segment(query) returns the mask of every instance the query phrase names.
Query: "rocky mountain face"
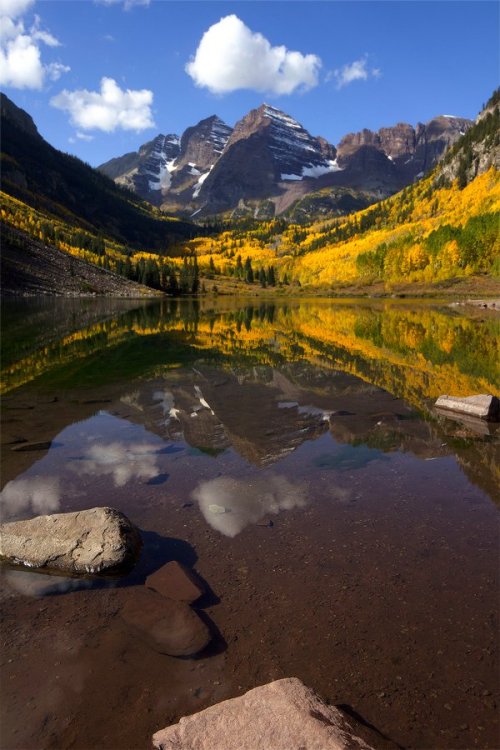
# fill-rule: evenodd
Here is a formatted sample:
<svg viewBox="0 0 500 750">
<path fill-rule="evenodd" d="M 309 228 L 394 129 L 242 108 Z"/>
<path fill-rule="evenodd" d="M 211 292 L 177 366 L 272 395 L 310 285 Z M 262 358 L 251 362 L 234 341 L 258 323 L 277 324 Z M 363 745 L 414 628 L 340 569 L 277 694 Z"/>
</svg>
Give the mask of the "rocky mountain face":
<svg viewBox="0 0 500 750">
<path fill-rule="evenodd" d="M 183 134 L 181 139 L 179 156 L 172 165 L 170 190 L 163 192 L 162 199 L 170 202 L 174 201 L 176 204 L 189 206 L 197 198 L 204 181 L 215 164 L 219 159 L 232 133 L 232 129 L 219 118 L 214 115 L 199 122 L 196 126 L 188 128 Z"/>
<path fill-rule="evenodd" d="M 449 182 L 458 178 L 460 187 L 464 187 L 478 175 L 484 173 L 491 167 L 500 169 L 500 87 L 494 93 L 479 114 L 474 124 L 458 142 L 448 151 L 443 159 L 435 181 L 439 182 L 444 180 Z"/>
<path fill-rule="evenodd" d="M 190 202 L 201 178 L 206 174 L 219 158 L 232 131 L 233 130 L 215 115 L 201 121 L 195 126 L 188 128 L 180 138 L 174 134 L 166 135 L 160 134 L 153 140 L 141 146 L 139 150 L 111 160 L 100 166 L 99 170 L 119 184 L 131 189 L 144 199 L 156 205 L 160 205 L 167 195 L 182 206 Z"/>
<path fill-rule="evenodd" d="M 178 136 L 173 134 L 166 135 L 160 134 L 156 138 L 140 147 L 139 152 L 132 152 L 111 160 L 98 169 L 119 184 L 129 188 L 141 197 L 155 204 L 158 193 L 170 186 L 170 174 L 171 168 L 180 150 L 180 141 Z"/>
<path fill-rule="evenodd" d="M 441 159 L 445 151 L 472 126 L 472 120 L 444 115 L 414 126 L 404 123 L 382 128 L 376 132 L 367 129 L 346 135 L 336 147 L 323 138 L 310 135 L 297 121 L 277 108 L 264 104 L 245 115 L 232 129 L 214 115 L 187 129 L 179 140 L 174 136 L 159 136 L 135 153 L 112 160 L 98 168 L 116 181 L 130 187 L 142 197 L 168 211 L 198 217 L 237 210 L 238 214 L 273 215 L 282 213 L 306 195 L 326 189 L 348 188 L 362 193 L 365 203 L 389 196 L 423 176 Z"/>
<path fill-rule="evenodd" d="M 204 213 L 216 213 L 235 207 L 242 200 L 267 198 L 278 195 L 287 188 L 279 185 L 310 177 L 316 177 L 337 170 L 335 148 L 323 139 L 314 138 L 295 120 L 274 107 L 265 104 L 251 112 L 237 123 L 221 157 L 203 184 L 197 197 Z"/>
<path fill-rule="evenodd" d="M 449 146 L 456 142 L 473 124 L 470 120 L 449 116 L 439 116 L 425 124 L 419 123 L 414 127 L 405 123 L 400 123 L 393 127 L 385 127 L 375 132 L 365 129 L 357 133 L 345 135 L 337 147 L 339 165 L 344 171 L 345 184 L 351 187 L 368 190 L 379 190 L 382 195 L 388 195 L 417 180 L 435 166 Z"/>
</svg>

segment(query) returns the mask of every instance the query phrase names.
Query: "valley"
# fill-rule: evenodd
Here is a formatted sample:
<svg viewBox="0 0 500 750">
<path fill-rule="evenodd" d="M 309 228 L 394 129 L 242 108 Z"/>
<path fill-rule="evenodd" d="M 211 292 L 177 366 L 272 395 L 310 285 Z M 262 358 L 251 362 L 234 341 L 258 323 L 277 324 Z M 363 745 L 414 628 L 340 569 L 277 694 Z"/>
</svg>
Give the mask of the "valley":
<svg viewBox="0 0 500 750">
<path fill-rule="evenodd" d="M 386 149 L 389 164 L 400 164 L 410 148 L 420 167 L 429 158 L 421 153 L 416 132 L 403 128 L 349 137 L 336 149 L 320 139 L 313 139 L 297 122 L 265 104 L 230 131 L 217 117 L 210 118 L 181 136 L 160 136 L 137 153 L 112 161 L 106 169 L 122 187 L 114 187 L 109 179 L 60 155 L 40 138 L 30 117 L 2 98 L 7 135 L 4 139 L 2 221 L 17 231 L 16 245 L 21 248 L 24 235 L 126 279 L 168 294 L 231 293 L 253 295 L 269 287 L 280 294 L 362 292 L 382 293 L 435 292 L 473 288 L 480 294 L 489 293 L 498 278 L 500 189 L 500 119 L 496 92 L 474 124 L 461 122 L 450 131 L 451 118 L 446 119 L 446 137 L 432 153 L 439 161 L 429 174 L 387 198 L 351 187 L 320 187 L 326 181 L 347 175 L 363 149 Z M 244 191 L 231 215 L 223 212 L 189 223 L 165 214 L 141 199 L 159 191 L 161 181 L 167 191 L 194 191 L 202 198 L 210 187 L 218 197 L 205 205 L 223 210 L 227 184 L 231 191 Z M 39 164 L 45 151 L 69 188 L 64 209 L 34 175 L 32 161 L 23 166 L 19 150 L 19 128 L 9 141 L 9 123 L 17 123 L 24 131 L 23 142 L 32 144 Z M 88 179 L 102 182 L 103 199 L 120 217 L 115 224 L 110 213 L 105 223 L 99 213 L 78 216 L 74 169 Z M 266 206 L 273 204 L 275 174 L 301 188 L 279 217 L 260 218 L 256 197 L 264 191 Z M 240 165 L 259 163 L 259 170 L 247 175 L 254 187 L 242 188 L 246 172 Z M 23 293 L 22 285 L 9 285 L 5 293 Z M 93 286 L 86 293 L 103 294 L 106 287 Z M 264 184 L 258 174 L 263 168 L 271 181 Z M 13 273 L 9 256 L 5 260 L 9 279 Z M 304 193 L 312 180 L 316 192 Z M 363 167 L 360 173 L 366 177 L 371 172 Z"/>
</svg>

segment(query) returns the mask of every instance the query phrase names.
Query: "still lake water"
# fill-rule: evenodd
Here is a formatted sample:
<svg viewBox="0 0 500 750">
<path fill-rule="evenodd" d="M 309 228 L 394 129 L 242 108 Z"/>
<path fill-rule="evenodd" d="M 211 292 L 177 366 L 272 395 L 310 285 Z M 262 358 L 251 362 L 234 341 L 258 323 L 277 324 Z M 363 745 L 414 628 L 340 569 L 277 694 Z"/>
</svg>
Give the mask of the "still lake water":
<svg viewBox="0 0 500 750">
<path fill-rule="evenodd" d="M 148 749 L 152 732 L 186 715 L 274 679 L 296 675 L 332 703 L 349 708 L 380 732 L 379 748 L 389 739 L 405 748 L 497 748 L 499 431 L 482 423 L 463 423 L 436 414 L 431 406 L 439 394 L 498 393 L 499 318 L 493 313 L 419 301 L 220 301 L 147 303 L 101 300 L 11 302 L 3 310 L 2 520 L 109 505 L 124 511 L 142 530 L 145 544 L 138 567 L 126 577 L 80 580 L 2 568 L 2 748 Z M 157 654 L 127 630 L 119 612 L 148 574 L 172 558 L 194 567 L 208 586 L 199 608 L 214 630 L 214 644 L 196 660 L 183 660 Z M 20 452 L 13 450 L 20 440 L 50 442 L 50 448 Z"/>
</svg>

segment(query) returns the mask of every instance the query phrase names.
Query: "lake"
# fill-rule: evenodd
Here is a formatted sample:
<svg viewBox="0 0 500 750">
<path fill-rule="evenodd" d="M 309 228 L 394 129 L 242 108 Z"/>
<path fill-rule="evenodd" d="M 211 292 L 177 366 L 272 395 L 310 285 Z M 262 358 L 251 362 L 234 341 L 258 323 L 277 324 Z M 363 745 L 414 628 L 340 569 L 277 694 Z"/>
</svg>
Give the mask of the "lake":
<svg viewBox="0 0 500 750">
<path fill-rule="evenodd" d="M 448 302 L 408 300 L 256 300 L 224 298 L 195 301 L 56 300 L 11 302 L 3 308 L 2 520 L 109 505 L 123 511 L 143 531 L 144 545 L 138 566 L 126 576 L 82 579 L 43 575 L 6 566 L 2 570 L 2 746 L 8 750 L 148 748 L 152 733 L 186 715 L 275 679 L 292 675 L 378 730 L 380 749 L 391 741 L 405 748 L 498 748 L 498 577 L 499 427 L 437 415 L 432 404 L 440 394 L 498 393 L 499 315 L 489 311 L 450 306 Z M 194 660 L 159 655 L 127 628 L 119 613 L 152 572 L 171 559 L 195 568 L 208 590 L 196 606 L 215 634 L 210 648 Z M 48 444 L 45 448 L 17 451 L 22 441 Z"/>
</svg>

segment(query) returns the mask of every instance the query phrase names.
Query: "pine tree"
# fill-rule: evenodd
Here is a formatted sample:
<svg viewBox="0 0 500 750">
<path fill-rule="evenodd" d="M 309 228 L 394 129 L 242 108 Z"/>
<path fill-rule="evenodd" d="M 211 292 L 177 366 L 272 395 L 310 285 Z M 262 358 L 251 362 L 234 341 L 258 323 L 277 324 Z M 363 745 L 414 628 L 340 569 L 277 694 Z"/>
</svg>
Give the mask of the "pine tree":
<svg viewBox="0 0 500 750">
<path fill-rule="evenodd" d="M 253 283 L 254 281 L 254 276 L 250 257 L 247 257 L 245 263 L 245 279 L 246 283 Z"/>
</svg>

